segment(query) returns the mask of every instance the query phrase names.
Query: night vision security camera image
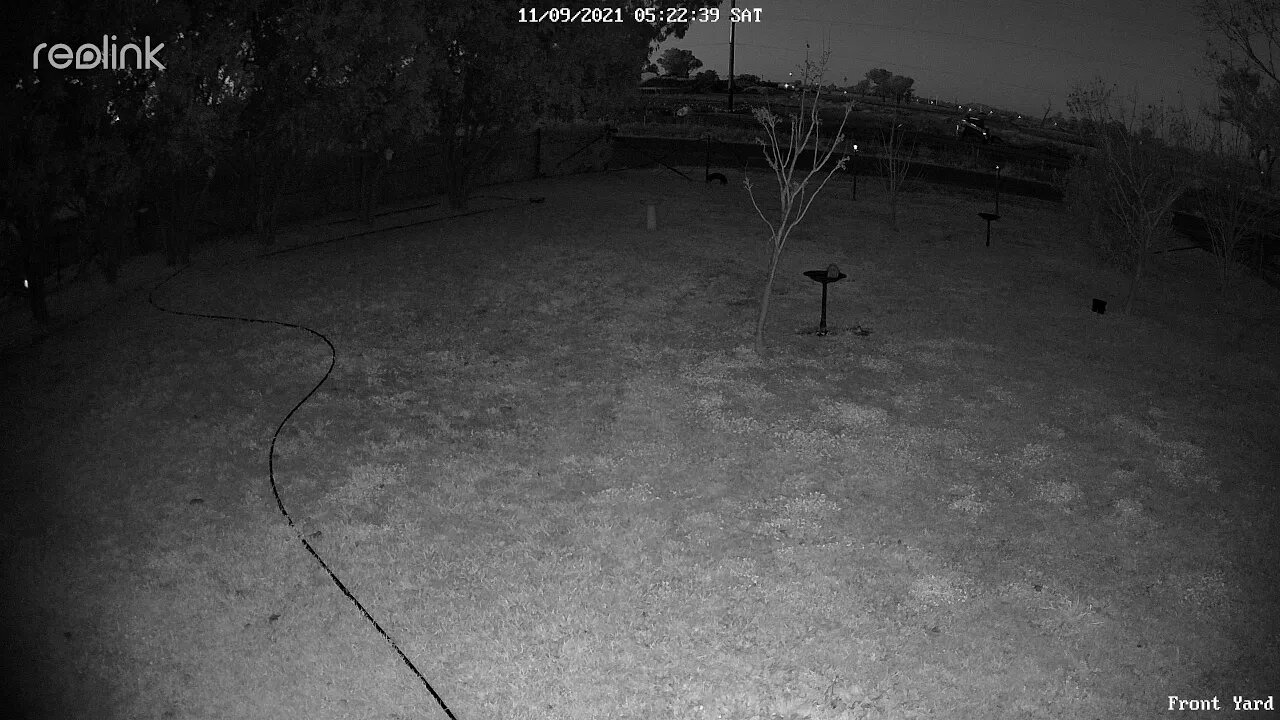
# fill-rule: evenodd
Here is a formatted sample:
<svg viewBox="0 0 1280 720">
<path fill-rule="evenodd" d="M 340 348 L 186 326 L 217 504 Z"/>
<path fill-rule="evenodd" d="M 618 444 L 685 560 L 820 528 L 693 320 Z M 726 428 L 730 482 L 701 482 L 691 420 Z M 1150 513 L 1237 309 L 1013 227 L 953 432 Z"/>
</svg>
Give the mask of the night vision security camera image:
<svg viewBox="0 0 1280 720">
<path fill-rule="evenodd" d="M 122 0 L 98 4 L 56 0 L 10 8 L 0 28 L 0 719 L 29 720 L 1079 720 L 1272 718 L 1280 685 L 1280 197 L 1272 176 L 1280 141 L 1280 5 L 1273 0 L 865 0 L 520 3 L 509 0 Z"/>
</svg>

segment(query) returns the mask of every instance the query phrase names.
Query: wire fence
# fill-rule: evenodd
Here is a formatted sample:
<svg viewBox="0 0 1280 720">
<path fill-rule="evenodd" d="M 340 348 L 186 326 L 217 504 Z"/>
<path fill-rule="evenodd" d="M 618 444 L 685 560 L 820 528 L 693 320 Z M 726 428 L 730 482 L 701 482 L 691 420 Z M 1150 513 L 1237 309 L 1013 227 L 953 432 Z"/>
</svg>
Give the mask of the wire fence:
<svg viewBox="0 0 1280 720">
<path fill-rule="evenodd" d="M 138 189 L 136 207 L 124 207 L 92 222 L 85 215 L 44 223 L 38 237 L 25 241 L 0 221 L 0 296 L 25 293 L 28 277 L 33 274 L 48 279 L 41 285 L 51 292 L 84 273 L 96 262 L 110 258 L 113 263 L 140 254 L 163 250 L 172 242 L 190 243 L 214 236 L 239 234 L 254 228 L 262 198 L 258 188 L 263 164 L 247 152 L 222 159 L 212 177 L 197 169 L 188 174 L 171 173 Z M 429 140 L 418 145 L 396 148 L 389 161 L 380 153 L 332 153 L 305 160 L 280 178 L 275 223 L 292 223 L 324 216 L 360 213 L 371 200 L 372 205 L 393 205 L 447 191 L 447 181 L 442 142 Z M 479 151 L 483 161 L 471 169 L 471 184 L 479 186 L 604 170 L 611 155 L 610 128 L 602 124 L 577 124 L 542 128 L 490 138 Z"/>
<path fill-rule="evenodd" d="M 285 224 L 319 216 L 361 211 L 365 192 L 370 193 L 377 205 L 391 205 L 447 191 L 443 145 L 439 140 L 397 149 L 388 162 L 381 155 L 331 154 L 311 159 L 282 180 L 276 220 Z M 537 178 L 603 170 L 610 154 L 607 125 L 552 126 L 493 138 L 479 150 L 485 161 L 472 169 L 470 180 L 476 186 L 524 181 Z M 204 220 L 223 230 L 242 231 L 252 227 L 257 200 L 254 185 L 254 158 L 243 156 L 223 165 L 211 188 Z"/>
</svg>

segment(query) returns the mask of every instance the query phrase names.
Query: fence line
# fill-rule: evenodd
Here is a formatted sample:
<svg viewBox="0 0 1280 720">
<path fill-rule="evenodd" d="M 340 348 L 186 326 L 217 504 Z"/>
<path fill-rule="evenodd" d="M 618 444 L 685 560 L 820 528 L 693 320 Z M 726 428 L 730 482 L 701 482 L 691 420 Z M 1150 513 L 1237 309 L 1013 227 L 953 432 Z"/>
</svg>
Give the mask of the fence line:
<svg viewBox="0 0 1280 720">
<path fill-rule="evenodd" d="M 471 181 L 476 186 L 530 180 L 540 177 L 573 174 L 603 169 L 610 153 L 605 125 L 539 128 L 529 132 L 495 138 L 482 150 L 490 155 L 490 162 L 472 170 Z M 335 159 L 325 158 L 313 162 L 306 172 L 283 190 L 278 217 L 281 223 L 318 215 L 355 211 L 360 208 L 361 177 L 358 157 L 347 156 Z M 377 181 L 376 197 L 379 204 L 392 204 L 443 192 L 447 189 L 439 143 L 434 146 L 430 144 L 398 151 Z"/>
</svg>

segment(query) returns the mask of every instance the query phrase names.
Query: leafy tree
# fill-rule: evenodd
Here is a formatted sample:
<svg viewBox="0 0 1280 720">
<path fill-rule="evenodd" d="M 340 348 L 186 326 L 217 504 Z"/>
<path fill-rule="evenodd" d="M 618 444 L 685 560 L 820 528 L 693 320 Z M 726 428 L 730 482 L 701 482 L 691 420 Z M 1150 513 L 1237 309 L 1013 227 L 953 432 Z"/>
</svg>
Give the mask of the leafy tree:
<svg viewBox="0 0 1280 720">
<path fill-rule="evenodd" d="M 707 92 L 714 91 L 721 83 L 718 74 L 715 70 L 707 70 L 697 73 L 694 78 L 694 90 L 697 92 Z"/>
<path fill-rule="evenodd" d="M 874 68 L 866 72 L 865 79 L 854 88 L 862 94 L 871 92 L 877 96 L 886 99 L 892 99 L 899 104 L 909 99 L 913 93 L 914 79 L 894 74 L 883 68 Z"/>
<path fill-rule="evenodd" d="M 366 221 L 372 218 L 379 183 L 412 126 L 414 114 L 420 111 L 410 73 L 406 72 L 404 59 L 411 55 L 419 37 L 415 24 L 403 22 L 415 12 L 412 0 L 363 0 L 341 4 L 331 26 L 346 41 L 338 43 L 331 42 L 322 57 L 329 68 L 326 72 L 334 84 L 328 93 L 335 135 L 327 145 L 359 155 L 361 179 L 358 206 Z"/>
<path fill-rule="evenodd" d="M 1228 122 L 1245 132 L 1255 145 L 1280 142 L 1280 64 L 1280 5 L 1273 0 L 1202 0 L 1196 8 L 1205 27 L 1225 41 L 1226 50 L 1211 49 L 1208 56 L 1222 67 L 1216 78 L 1221 93 L 1221 110 L 1215 117 Z"/>
<path fill-rule="evenodd" d="M 110 21 L 115 27 L 131 27 L 136 7 L 128 4 L 110 8 L 82 8 L 72 2 L 55 2 L 17 7 L 0 27 L 0 162 L 0 195 L 4 196 L 5 262 L 26 277 L 32 314 L 41 323 L 49 321 L 43 280 L 57 256 L 55 226 L 71 224 L 70 234 L 85 245 L 87 254 L 98 259 L 109 280 L 113 280 L 118 255 L 104 246 L 103 224 L 118 218 L 113 211 L 136 180 L 137 170 L 128 151 L 137 126 L 127 102 L 128 94 L 136 90 L 139 73 L 124 70 L 116 71 L 61 69 L 52 67 L 44 54 L 38 67 L 33 67 L 31 49 L 51 38 L 90 38 Z"/>
<path fill-rule="evenodd" d="M 912 87 L 914 83 L 913 78 L 896 75 L 892 75 L 885 84 L 884 88 L 885 96 L 894 99 L 898 105 L 910 98 L 914 92 Z"/>
<path fill-rule="evenodd" d="M 1222 60 L 1222 69 L 1215 81 L 1220 91 L 1218 111 L 1210 114 L 1214 119 L 1225 121 L 1244 132 L 1257 147 L 1280 137 L 1280 87 L 1274 83 L 1264 86 L 1262 76 L 1246 67 L 1232 65 L 1229 61 Z"/>
<path fill-rule="evenodd" d="M 872 89 L 872 81 L 869 79 L 863 79 L 854 85 L 851 89 L 851 91 L 863 96 L 864 96 L 870 93 Z"/>
<path fill-rule="evenodd" d="M 246 29 L 244 62 L 252 81 L 238 119 L 239 141 L 248 149 L 254 161 L 255 216 L 254 227 L 267 243 L 274 240 L 276 214 L 283 187 L 299 173 L 305 161 L 335 144 L 338 131 L 332 109 L 342 70 L 332 60 L 342 55 L 340 44 L 350 38 L 341 34 L 341 17 L 325 11 L 325 6 L 313 7 L 287 0 L 268 0 L 246 10 L 240 19 Z"/>
<path fill-rule="evenodd" d="M 868 84 L 868 89 L 877 96 L 885 98 L 889 97 L 887 89 L 893 76 L 887 69 L 879 68 L 875 68 L 868 71 L 865 76 L 865 80 Z"/>
<path fill-rule="evenodd" d="M 419 10 L 415 15 L 422 39 L 408 69 L 420 87 L 413 100 L 421 108 L 411 134 L 439 138 L 451 205 L 463 207 L 476 171 L 497 149 L 497 137 L 529 126 L 539 119 L 565 120 L 606 113 L 635 83 L 657 44 L 671 35 L 682 38 L 687 24 L 609 23 L 601 26 L 563 23 L 525 24 L 512 22 L 521 4 L 516 0 L 492 0 L 481 5 L 464 0 L 417 0 Z M 634 0 L 622 5 L 624 16 L 644 3 Z M 703 3 L 711 7 L 719 4 L 718 0 Z"/>
<path fill-rule="evenodd" d="M 665 74 L 677 77 L 687 78 L 691 71 L 703 66 L 702 62 L 695 57 L 692 51 L 675 48 L 667 48 L 657 62 L 664 70 Z"/>
<path fill-rule="evenodd" d="M 161 216 L 154 223 L 164 245 L 168 265 L 189 262 L 190 239 L 198 232 L 197 222 L 218 162 L 230 151 L 237 132 L 237 125 L 252 78 L 247 71 L 242 50 L 244 35 L 236 23 L 226 21 L 241 9 L 235 0 L 194 4 L 171 2 L 156 5 L 153 13 L 140 20 L 139 31 L 165 43 L 165 71 L 150 74 L 138 111 L 144 125 L 136 155 L 144 173 L 138 191 Z"/>
</svg>

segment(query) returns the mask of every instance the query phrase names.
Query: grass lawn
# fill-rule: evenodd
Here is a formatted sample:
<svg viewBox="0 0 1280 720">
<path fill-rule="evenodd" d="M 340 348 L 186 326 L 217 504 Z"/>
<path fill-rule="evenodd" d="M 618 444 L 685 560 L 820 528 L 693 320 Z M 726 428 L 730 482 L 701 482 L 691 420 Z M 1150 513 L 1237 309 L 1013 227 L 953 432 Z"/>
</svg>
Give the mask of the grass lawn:
<svg viewBox="0 0 1280 720">
<path fill-rule="evenodd" d="M 1249 280 L 1231 302 L 1218 301 L 1205 254 L 1163 254 L 1131 316 L 1090 312 L 1094 296 L 1118 306 L 1125 278 L 1096 266 L 1056 206 L 1005 197 L 990 249 L 982 246 L 987 195 L 921 188 L 901 201 L 899 233 L 889 229 L 884 191 L 865 177 L 854 203 L 847 184 L 830 186 L 792 238 L 780 269 L 765 357 L 748 351 L 765 265 L 766 232 L 735 175 L 727 187 L 689 184 L 663 169 L 510 184 L 473 203 L 494 211 L 255 258 L 249 241 L 205 247 L 194 266 L 155 293 L 158 304 L 184 311 L 284 320 L 323 332 L 338 350 L 333 374 L 286 424 L 275 446 L 274 478 L 297 527 L 437 689 L 460 720 L 589 719 L 1167 718 L 1169 699 L 1218 700 L 1228 718 L 1233 699 L 1280 695 L 1276 581 L 1280 302 L 1274 290 Z M 421 683 L 307 554 L 276 508 L 267 472 L 271 433 L 329 367 L 326 344 L 300 329 L 161 314 L 137 291 L 43 341 L 0 358 L 2 654 L 18 718 L 443 718 Z M 796 333 L 818 323 L 820 287 L 800 274 L 834 262 L 851 277 L 830 287 L 829 337 Z M 285 247 L 364 229 L 324 224 L 293 229 Z M 388 226 L 447 214 L 439 205 L 381 219 Z M 646 230 L 644 199 L 657 198 L 658 230 Z M 155 258 L 127 271 L 159 277 Z"/>
</svg>

